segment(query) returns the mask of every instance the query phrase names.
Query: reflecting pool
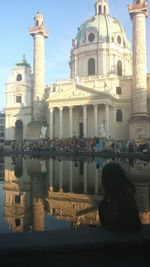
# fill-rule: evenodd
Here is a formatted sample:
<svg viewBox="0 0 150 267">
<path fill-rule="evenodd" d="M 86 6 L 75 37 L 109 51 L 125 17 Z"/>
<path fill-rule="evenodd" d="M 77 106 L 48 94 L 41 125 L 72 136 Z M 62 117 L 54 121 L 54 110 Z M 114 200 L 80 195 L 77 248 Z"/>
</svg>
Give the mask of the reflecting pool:
<svg viewBox="0 0 150 267">
<path fill-rule="evenodd" d="M 87 159 L 71 159 L 71 160 L 60 158 L 40 159 L 24 157 L 6 157 L 0 159 L 0 233 L 32 231 L 49 231 L 59 229 L 74 229 L 84 227 L 99 227 L 100 225 L 97 207 L 103 195 L 103 190 L 101 184 L 101 174 L 103 165 L 112 159 L 97 158 Z M 121 159 L 117 159 L 126 171 L 129 178 L 134 184 L 136 188 L 136 197 L 142 224 L 150 224 L 150 161 L 144 161 L 137 159 Z"/>
</svg>

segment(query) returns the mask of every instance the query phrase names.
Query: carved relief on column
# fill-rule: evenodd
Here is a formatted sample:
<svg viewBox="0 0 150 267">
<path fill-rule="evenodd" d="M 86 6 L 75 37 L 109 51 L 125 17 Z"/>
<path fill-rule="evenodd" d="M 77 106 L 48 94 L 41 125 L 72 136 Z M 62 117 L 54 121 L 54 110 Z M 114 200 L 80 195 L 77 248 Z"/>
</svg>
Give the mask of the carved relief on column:
<svg viewBox="0 0 150 267">
<path fill-rule="evenodd" d="M 146 69 L 146 63 L 147 65 L 146 58 L 146 18 L 148 15 L 148 5 L 147 1 L 143 0 L 139 1 L 137 1 L 134 3 L 128 6 L 129 13 L 133 24 L 133 98 L 132 115 L 133 117 L 138 116 L 147 116 L 147 90 Z"/>
</svg>

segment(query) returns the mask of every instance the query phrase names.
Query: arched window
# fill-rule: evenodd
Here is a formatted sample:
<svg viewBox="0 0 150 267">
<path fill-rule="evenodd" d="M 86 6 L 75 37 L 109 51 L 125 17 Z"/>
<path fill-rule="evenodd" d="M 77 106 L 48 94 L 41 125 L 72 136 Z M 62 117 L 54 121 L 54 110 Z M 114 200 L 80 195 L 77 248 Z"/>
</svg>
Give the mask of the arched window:
<svg viewBox="0 0 150 267">
<path fill-rule="evenodd" d="M 98 8 L 98 13 L 99 15 L 102 14 L 102 8 L 100 4 Z"/>
<path fill-rule="evenodd" d="M 94 58 L 90 58 L 88 62 L 88 75 L 95 75 L 95 59 Z"/>
<path fill-rule="evenodd" d="M 22 75 L 20 74 L 18 74 L 16 78 L 17 81 L 21 81 L 22 79 Z"/>
<path fill-rule="evenodd" d="M 106 6 L 104 6 L 104 14 L 106 14 Z"/>
<path fill-rule="evenodd" d="M 118 76 L 122 76 L 122 62 L 119 60 L 117 63 L 117 74 Z"/>
<path fill-rule="evenodd" d="M 116 121 L 118 122 L 122 122 L 123 121 L 123 117 L 122 110 L 118 109 L 116 115 Z"/>
<path fill-rule="evenodd" d="M 37 19 L 36 21 L 36 27 L 40 26 L 39 25 L 39 21 Z"/>
<path fill-rule="evenodd" d="M 19 227 L 21 223 L 21 220 L 17 218 L 16 217 L 15 222 L 16 227 Z"/>
</svg>

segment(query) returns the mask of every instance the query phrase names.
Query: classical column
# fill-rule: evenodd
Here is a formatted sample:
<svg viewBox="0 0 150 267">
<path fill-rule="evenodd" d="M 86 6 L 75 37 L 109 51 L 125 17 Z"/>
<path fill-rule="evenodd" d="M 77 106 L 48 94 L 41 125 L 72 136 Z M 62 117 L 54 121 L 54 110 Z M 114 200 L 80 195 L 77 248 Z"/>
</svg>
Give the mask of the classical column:
<svg viewBox="0 0 150 267">
<path fill-rule="evenodd" d="M 53 108 L 50 108 L 50 139 L 53 139 Z"/>
<path fill-rule="evenodd" d="M 146 116 L 148 115 L 147 110 L 147 93 L 146 62 L 146 19 L 148 15 L 148 5 L 147 1 L 143 0 L 139 1 L 140 0 L 136 0 L 133 4 L 129 5 L 129 12 L 133 25 L 133 94 L 132 92 L 133 99 L 132 104 L 133 102 L 132 113 L 132 117 L 142 116 Z"/>
<path fill-rule="evenodd" d="M 70 170 L 69 183 L 69 190 L 71 194 L 73 191 L 73 163 L 74 162 L 70 161 Z"/>
<path fill-rule="evenodd" d="M 98 194 L 98 170 L 95 165 L 95 194 Z"/>
<path fill-rule="evenodd" d="M 87 162 L 85 162 L 84 165 L 84 188 L 83 189 L 85 195 L 87 192 Z"/>
<path fill-rule="evenodd" d="M 50 166 L 49 164 L 50 170 L 50 175 L 49 188 L 50 191 L 53 192 L 53 159 L 50 159 Z"/>
<path fill-rule="evenodd" d="M 109 105 L 107 104 L 105 105 L 106 117 L 106 138 L 109 139 L 109 131 L 110 133 L 109 128 L 109 122 L 110 124 L 109 119 Z"/>
<path fill-rule="evenodd" d="M 30 35 L 33 37 L 34 41 L 34 55 L 33 74 L 34 72 L 33 79 L 33 97 L 32 102 L 33 100 L 33 107 L 32 105 L 33 111 L 33 120 L 43 120 L 43 118 L 45 118 L 44 110 L 43 99 L 45 84 L 45 38 L 49 37 L 48 36 L 48 32 L 46 28 L 45 30 L 44 23 L 44 19 L 43 15 L 38 12 L 37 13 L 34 18 L 34 26 L 29 28 Z"/>
<path fill-rule="evenodd" d="M 73 108 L 71 105 L 69 108 L 69 137 L 72 138 L 73 134 Z"/>
<path fill-rule="evenodd" d="M 59 107 L 59 138 L 62 138 L 63 136 L 63 107 Z"/>
<path fill-rule="evenodd" d="M 95 137 L 97 137 L 98 123 L 98 117 L 97 110 L 97 106 L 95 103 L 94 108 L 94 133 Z"/>
<path fill-rule="evenodd" d="M 63 161 L 59 162 L 59 191 L 62 192 L 63 192 L 63 162 L 61 162 Z"/>
<path fill-rule="evenodd" d="M 87 106 L 83 106 L 83 120 L 84 134 L 85 139 L 87 136 Z"/>
<path fill-rule="evenodd" d="M 116 137 L 116 109 L 113 105 L 113 117 L 112 130 L 112 136 L 111 136 L 114 141 Z"/>
<path fill-rule="evenodd" d="M 44 210 L 43 199 L 39 198 L 34 198 L 33 201 L 33 205 L 32 209 L 33 215 L 33 230 L 37 232 L 44 231 Z"/>
</svg>

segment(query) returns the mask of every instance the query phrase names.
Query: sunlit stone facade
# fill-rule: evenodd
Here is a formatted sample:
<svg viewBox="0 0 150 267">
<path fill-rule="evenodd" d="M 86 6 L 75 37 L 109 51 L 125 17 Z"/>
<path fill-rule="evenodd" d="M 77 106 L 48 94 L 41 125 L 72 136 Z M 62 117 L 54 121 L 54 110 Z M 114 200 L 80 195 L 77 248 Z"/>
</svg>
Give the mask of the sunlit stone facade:
<svg viewBox="0 0 150 267">
<path fill-rule="evenodd" d="M 45 39 L 48 35 L 47 31 L 44 27 L 43 23 L 44 19 L 42 15 L 38 13 L 35 17 L 35 26 L 29 30 L 34 40 L 34 67 L 33 76 L 30 72 L 30 85 L 24 84 L 24 88 L 26 111 L 26 116 L 24 116 L 24 107 L 21 102 L 18 106 L 18 103 L 12 104 L 12 97 L 17 94 L 18 81 L 14 81 L 12 85 L 8 82 L 6 92 L 7 92 L 6 113 L 6 140 L 11 141 L 16 139 L 19 144 L 21 140 L 28 140 L 49 137 L 69 138 L 75 135 L 82 137 L 106 137 L 107 139 L 122 140 L 133 138 L 150 138 L 150 76 L 146 74 L 146 29 L 145 25 L 148 7 L 146 1 L 137 1 L 128 7 L 133 26 L 133 58 L 131 51 L 132 46 L 128 40 L 124 29 L 118 20 L 112 17 L 109 13 L 109 2 L 106 0 L 97 0 L 95 3 L 95 14 L 80 25 L 76 36 L 72 41 L 72 45 L 70 57 L 70 78 L 65 80 L 61 80 L 44 87 L 45 73 L 45 48 L 44 50 Z M 19 129 L 16 123 L 17 119 L 22 122 Z M 41 134 L 42 127 L 46 127 Z"/>
</svg>

